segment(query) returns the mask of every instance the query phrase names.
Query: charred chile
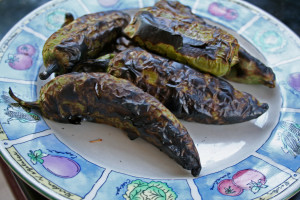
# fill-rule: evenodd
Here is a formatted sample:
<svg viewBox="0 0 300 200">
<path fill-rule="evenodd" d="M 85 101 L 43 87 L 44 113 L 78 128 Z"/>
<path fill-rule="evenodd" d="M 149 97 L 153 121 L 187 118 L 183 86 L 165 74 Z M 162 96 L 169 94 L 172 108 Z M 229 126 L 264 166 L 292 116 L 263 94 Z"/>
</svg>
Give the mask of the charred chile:
<svg viewBox="0 0 300 200">
<path fill-rule="evenodd" d="M 159 1 L 154 7 L 144 8 L 139 11 L 134 17 L 133 21 L 124 29 L 124 33 L 135 42 L 142 47 L 161 55 L 185 64 L 205 72 L 218 76 L 222 76 L 226 74 L 234 64 L 238 63 L 238 52 L 239 46 L 237 39 L 222 29 L 204 23 L 202 19 L 192 14 L 190 10 L 185 6 L 179 4 L 181 3 L 169 3 L 166 1 Z"/>
<path fill-rule="evenodd" d="M 39 101 L 33 102 L 25 102 L 15 96 L 10 89 L 9 93 L 21 106 L 32 108 L 38 108 L 45 117 L 55 121 L 62 122 L 79 123 L 84 118 L 91 122 L 104 123 L 121 129 L 125 131 L 130 139 L 134 139 L 140 137 L 153 144 L 172 158 L 185 169 L 190 170 L 193 176 L 198 176 L 201 169 L 199 155 L 192 139 L 185 128 L 175 116 L 164 106 L 156 99 L 135 86 L 130 82 L 126 80 L 117 78 L 105 73 L 71 73 L 56 77 L 41 88 Z"/>
<path fill-rule="evenodd" d="M 166 10 L 169 12 L 167 13 L 172 13 L 173 17 L 176 16 L 176 17 L 181 19 L 182 20 L 187 21 L 189 20 L 196 21 L 199 23 L 205 23 L 205 22 L 202 18 L 198 16 L 193 14 L 190 7 L 188 6 L 186 6 L 177 1 L 173 1 L 161 0 L 155 3 L 155 7 L 162 10 Z"/>
<path fill-rule="evenodd" d="M 86 59 L 98 57 L 99 55 L 106 45 L 108 45 L 122 34 L 122 29 L 130 22 L 130 16 L 120 11 L 107 11 L 105 12 L 101 12 L 85 15 L 74 20 L 73 21 L 71 16 L 66 16 L 66 21 L 63 27 L 49 37 L 43 48 L 43 59 L 46 70 L 40 74 L 40 79 L 47 79 L 54 71 L 58 75 L 71 72 L 74 65 L 80 61 L 86 60 Z"/>
<path fill-rule="evenodd" d="M 231 70 L 223 77 L 226 79 L 237 82 L 249 84 L 262 84 L 267 86 L 271 88 L 275 88 L 275 75 L 272 70 L 272 69 L 266 66 L 261 62 L 257 59 L 250 55 L 247 51 L 240 47 L 238 54 L 239 61 L 236 65 L 232 66 Z M 188 18 L 202 24 L 207 24 L 201 17 L 194 15 L 189 7 L 183 5 L 176 1 L 171 1 L 161 0 L 154 5 L 160 9 L 164 9 L 174 13 L 177 15 L 180 15 L 180 17 Z"/>
<path fill-rule="evenodd" d="M 249 84 L 262 84 L 267 86 L 271 88 L 275 88 L 275 75 L 272 70 L 272 69 L 266 66 L 258 60 L 252 56 L 246 51 L 243 49 L 241 47 L 238 53 L 239 62 L 233 66 L 232 66 L 231 70 L 223 77 L 226 79 L 237 82 Z M 160 9 L 167 10 L 180 16 L 182 18 L 189 18 L 189 20 L 197 21 L 197 23 L 204 24 L 208 26 L 204 20 L 200 17 L 193 14 L 189 8 L 183 5 L 176 1 L 172 1 L 160 0 L 154 5 Z M 183 19 L 186 20 L 188 19 Z"/>
<path fill-rule="evenodd" d="M 242 122 L 256 118 L 263 114 L 269 108 L 266 103 L 261 103 L 253 96 L 247 93 L 236 90 L 230 83 L 220 78 L 199 72 L 185 65 L 150 53 L 138 47 L 123 51 L 110 60 L 107 72 L 115 77 L 127 79 L 146 92 L 157 98 L 161 102 L 172 112 L 179 118 L 184 120 L 210 124 L 230 124 Z"/>
<path fill-rule="evenodd" d="M 252 84 L 262 84 L 267 86 L 271 88 L 274 88 L 276 84 L 276 77 L 273 71 L 270 67 L 268 67 L 261 62 L 257 59 L 252 56 L 245 50 L 240 48 L 239 53 L 239 63 L 232 67 L 230 72 L 224 76 L 224 78 L 233 81 L 241 83 Z"/>
<path fill-rule="evenodd" d="M 82 61 L 77 64 L 72 69 L 73 72 L 106 72 L 106 69 L 109 63 L 110 59 L 112 59 L 115 55 L 116 54 L 127 49 L 131 48 L 135 47 L 134 46 L 133 42 L 124 37 L 121 37 L 116 39 L 115 43 L 112 43 L 110 48 L 110 52 L 112 52 L 94 59 L 89 59 Z"/>
</svg>

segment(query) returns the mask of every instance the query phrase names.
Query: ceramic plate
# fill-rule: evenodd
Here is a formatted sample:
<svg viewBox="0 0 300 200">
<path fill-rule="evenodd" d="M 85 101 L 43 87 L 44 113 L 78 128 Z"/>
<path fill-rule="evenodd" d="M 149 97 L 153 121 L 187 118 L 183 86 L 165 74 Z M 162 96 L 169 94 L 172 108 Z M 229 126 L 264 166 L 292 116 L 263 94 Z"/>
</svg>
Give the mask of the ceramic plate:
<svg viewBox="0 0 300 200">
<path fill-rule="evenodd" d="M 10 30 L 0 43 L 0 105 L 1 113 L 0 146 L 2 156 L 12 169 L 24 180 L 40 192 L 50 198 L 67 199 L 228 199 L 287 199 L 300 190 L 300 102 L 300 39 L 284 25 L 263 11 L 245 2 L 234 0 L 181 0 L 182 3 L 191 7 L 193 12 L 203 17 L 210 23 L 223 27 L 236 36 L 243 47 L 273 69 L 277 77 L 277 88 L 271 89 L 266 87 L 232 83 L 237 89 L 251 93 L 261 101 L 269 104 L 270 110 L 257 119 L 240 124 L 220 126 L 183 122 L 194 140 L 200 155 L 203 168 L 200 176 L 196 178 L 192 177 L 189 172 L 184 170 L 172 160 L 157 149 L 141 139 L 130 141 L 121 130 L 105 125 L 84 122 L 80 125 L 61 124 L 45 119 L 36 111 L 26 111 L 10 104 L 14 101 L 8 95 L 9 86 L 20 97 L 26 100 L 36 100 L 41 86 L 46 83 L 38 79 L 38 73 L 44 69 L 41 52 L 46 39 L 62 25 L 65 12 L 70 12 L 76 17 L 93 12 L 116 9 L 136 9 L 154 4 L 154 0 L 113 0 L 109 1 L 99 0 L 56 0 L 48 3 L 29 14 Z"/>
</svg>

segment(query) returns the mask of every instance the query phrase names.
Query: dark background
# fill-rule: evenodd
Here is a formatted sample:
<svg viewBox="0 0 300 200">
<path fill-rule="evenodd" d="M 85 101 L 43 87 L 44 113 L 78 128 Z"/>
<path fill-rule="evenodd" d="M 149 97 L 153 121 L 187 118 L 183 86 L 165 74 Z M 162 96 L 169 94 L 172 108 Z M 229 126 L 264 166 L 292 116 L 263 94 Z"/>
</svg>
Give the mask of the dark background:
<svg viewBox="0 0 300 200">
<path fill-rule="evenodd" d="M 285 24 L 299 36 L 300 36 L 300 19 L 299 15 L 300 9 L 300 0 L 245 0 L 248 2 L 253 4 L 262 9 L 266 11 L 278 19 Z M 34 9 L 49 1 L 50 0 L 0 0 L 0 40 L 10 29 L 10 28 L 26 15 Z M 34 194 L 36 193 L 32 190 L 18 178 L 16 178 L 17 182 L 21 185 L 21 187 L 26 194 L 27 199 L 41 199 L 41 196 Z M 294 197 L 290 200 L 300 200 L 300 193 Z M 2 168 L 4 164 L 0 164 Z"/>
</svg>

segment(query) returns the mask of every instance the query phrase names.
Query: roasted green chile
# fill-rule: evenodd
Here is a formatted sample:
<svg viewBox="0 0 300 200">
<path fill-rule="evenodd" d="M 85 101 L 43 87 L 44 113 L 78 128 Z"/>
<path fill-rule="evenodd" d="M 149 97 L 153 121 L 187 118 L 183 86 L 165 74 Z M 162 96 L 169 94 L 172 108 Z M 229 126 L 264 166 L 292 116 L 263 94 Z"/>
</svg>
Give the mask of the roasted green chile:
<svg viewBox="0 0 300 200">
<path fill-rule="evenodd" d="M 109 53 L 94 59 L 89 59 L 82 61 L 81 61 L 72 68 L 73 73 L 74 72 L 105 72 L 105 70 L 109 61 L 118 53 L 127 49 L 135 47 L 132 41 L 131 41 L 124 37 L 118 37 L 115 42 L 110 45 L 109 49 Z"/>
<path fill-rule="evenodd" d="M 137 44 L 142 47 L 166 57 L 188 65 L 199 70 L 218 76 L 222 76 L 229 72 L 231 67 L 238 62 L 238 53 L 239 45 L 237 39 L 222 29 L 204 23 L 202 19 L 192 14 L 189 8 L 180 4 L 179 2 L 174 3 L 163 0 L 161 0 L 152 7 L 142 8 L 134 17 L 133 21 L 124 29 L 124 33 Z"/>
<path fill-rule="evenodd" d="M 101 12 L 85 15 L 74 20 L 69 16 L 66 17 L 66 23 L 56 32 L 50 36 L 44 45 L 42 55 L 43 53 L 43 59 L 46 70 L 40 74 L 40 79 L 47 79 L 54 71 L 58 75 L 70 72 L 74 66 L 80 61 L 86 60 L 86 59 L 98 57 L 105 47 L 121 35 L 124 27 L 129 23 L 130 19 L 129 15 L 120 11 L 108 11 L 104 12 Z"/>
<path fill-rule="evenodd" d="M 250 84 L 262 84 L 267 86 L 271 88 L 274 88 L 276 84 L 276 77 L 272 69 L 263 64 L 263 63 L 251 55 L 245 50 L 241 48 L 240 47 L 239 54 L 239 61 L 236 65 L 232 67 L 230 72 L 223 77 L 226 79 L 236 82 Z"/>
<path fill-rule="evenodd" d="M 262 84 L 267 86 L 271 88 L 275 88 L 275 75 L 271 68 L 267 67 L 261 62 L 257 59 L 252 56 L 244 49 L 240 48 L 238 54 L 239 62 L 233 66 L 229 72 L 223 77 L 229 80 L 241 83 L 250 84 Z M 206 22 L 200 17 L 193 14 L 189 8 L 183 5 L 176 1 L 169 1 L 161 0 L 155 4 L 156 7 L 167 10 L 171 12 L 174 12 L 181 17 L 187 17 L 191 18 L 201 24 L 206 24 Z"/>
<path fill-rule="evenodd" d="M 71 73 L 58 76 L 43 86 L 40 92 L 40 98 L 35 102 L 25 102 L 15 96 L 11 90 L 9 92 L 12 98 L 16 100 L 21 106 L 39 109 L 44 117 L 58 122 L 69 123 L 79 123 L 83 119 L 93 122 L 100 123 L 104 123 L 121 129 L 125 131 L 130 139 L 134 139 L 140 137 L 144 139 L 157 147 L 173 159 L 184 168 L 191 171 L 193 176 L 198 176 L 201 169 L 200 161 L 198 153 L 193 141 L 186 129 L 172 113 L 155 98 L 126 80 L 117 78 L 105 73 Z"/>
<path fill-rule="evenodd" d="M 148 52 L 138 47 L 134 47 L 126 50 L 117 54 L 110 60 L 103 60 L 99 59 L 94 62 L 94 68 L 104 71 L 116 77 L 126 79 L 130 81 L 138 87 L 155 97 L 167 107 L 170 111 L 174 113 L 176 117 L 189 121 L 194 121 L 209 124 L 230 124 L 244 122 L 258 117 L 268 110 L 268 104 L 259 102 L 255 97 L 250 94 L 234 89 L 230 83 L 222 79 L 206 73 L 202 73 L 185 65 L 162 57 Z"/>
</svg>

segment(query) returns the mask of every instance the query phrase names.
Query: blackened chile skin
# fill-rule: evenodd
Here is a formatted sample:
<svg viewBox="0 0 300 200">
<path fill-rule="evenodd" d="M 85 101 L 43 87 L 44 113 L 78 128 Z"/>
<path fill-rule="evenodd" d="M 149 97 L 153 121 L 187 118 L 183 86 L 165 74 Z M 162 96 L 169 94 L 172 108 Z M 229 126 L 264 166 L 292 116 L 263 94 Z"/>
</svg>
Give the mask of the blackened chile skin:
<svg viewBox="0 0 300 200">
<path fill-rule="evenodd" d="M 130 139 L 134 139 L 140 137 L 154 145 L 173 159 L 184 168 L 191 171 L 193 176 L 198 176 L 201 169 L 200 159 L 194 143 L 187 130 L 175 116 L 162 104 L 155 98 L 126 80 L 117 78 L 105 73 L 72 73 L 58 76 L 43 86 L 40 92 L 40 99 L 36 102 L 25 102 L 19 99 L 10 90 L 10 95 L 23 106 L 39 108 L 44 117 L 56 121 L 66 123 L 79 123 L 83 119 L 93 122 L 100 123 L 104 123 L 121 129 L 125 131 Z"/>
<path fill-rule="evenodd" d="M 93 59 L 106 52 L 107 46 L 111 45 L 122 33 L 123 28 L 129 23 L 130 19 L 129 15 L 120 11 L 103 11 L 105 12 L 100 12 L 84 15 L 68 23 L 51 35 L 44 44 L 42 55 L 43 53 L 43 59 L 46 70 L 39 75 L 42 80 L 46 79 L 54 72 L 58 75 L 71 72 L 76 64 L 87 59 Z"/>
<path fill-rule="evenodd" d="M 179 118 L 189 121 L 194 121 L 209 124 L 230 124 L 244 122 L 258 117 L 268 110 L 268 104 L 259 102 L 254 96 L 248 93 L 237 90 L 228 82 L 220 78 L 204 73 L 195 70 L 185 65 L 148 52 L 138 47 L 130 48 L 116 55 L 110 62 L 107 71 L 111 75 L 129 80 L 137 86 L 155 97 L 167 107 L 172 112 Z"/>
</svg>

